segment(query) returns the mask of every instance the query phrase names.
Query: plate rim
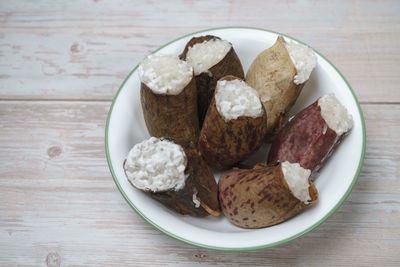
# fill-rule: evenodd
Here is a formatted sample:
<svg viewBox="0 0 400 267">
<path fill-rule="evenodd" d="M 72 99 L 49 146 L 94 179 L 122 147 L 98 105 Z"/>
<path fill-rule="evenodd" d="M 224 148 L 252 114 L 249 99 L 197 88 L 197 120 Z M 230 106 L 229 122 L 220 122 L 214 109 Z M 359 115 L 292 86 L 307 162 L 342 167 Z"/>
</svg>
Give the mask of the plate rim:
<svg viewBox="0 0 400 267">
<path fill-rule="evenodd" d="M 118 181 L 111 162 L 108 140 L 109 126 L 110 120 L 115 103 L 122 89 L 131 76 L 136 70 L 140 64 L 138 64 L 134 67 L 123 81 L 115 95 L 109 109 L 106 122 L 105 131 L 105 149 L 107 161 L 110 172 L 117 187 L 123 197 L 133 210 L 149 224 L 162 233 L 175 239 L 197 247 L 202 248 L 220 251 L 241 252 L 270 248 L 287 243 L 302 236 L 316 228 L 329 218 L 343 203 L 348 197 L 357 181 L 362 168 L 365 156 L 366 142 L 366 131 L 363 113 L 359 102 L 354 91 L 348 81 L 334 64 L 319 52 L 307 44 L 288 35 L 275 31 L 263 28 L 244 26 L 230 26 L 226 27 L 220 27 L 210 28 L 186 34 L 166 43 L 155 50 L 151 52 L 154 53 L 173 43 L 189 36 L 209 31 L 231 29 L 242 29 L 253 30 L 272 33 L 284 36 L 294 40 L 300 43 L 309 46 L 316 53 L 324 59 L 340 76 L 343 79 L 351 93 L 356 103 L 361 120 L 362 136 L 362 149 L 356 173 L 355 174 L 350 185 L 343 196 L 333 208 L 321 219 L 303 231 L 285 239 L 264 245 L 245 247 L 238 247 L 230 248 L 219 246 L 214 246 L 195 242 L 178 236 L 164 229 L 146 217 L 130 200 Z"/>
</svg>

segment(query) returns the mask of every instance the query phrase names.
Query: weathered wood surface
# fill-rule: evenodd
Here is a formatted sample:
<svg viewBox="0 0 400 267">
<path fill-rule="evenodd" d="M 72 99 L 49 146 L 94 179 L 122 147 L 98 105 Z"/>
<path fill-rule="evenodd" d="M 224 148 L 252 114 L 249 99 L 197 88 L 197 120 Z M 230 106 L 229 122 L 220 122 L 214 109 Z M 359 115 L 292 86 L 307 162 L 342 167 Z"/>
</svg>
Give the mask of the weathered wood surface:
<svg viewBox="0 0 400 267">
<path fill-rule="evenodd" d="M 400 56 L 398 48 L 400 44 L 400 2 L 396 0 L 383 2 L 371 0 L 367 1 L 174 1 L 70 1 L 0 1 L 0 99 L 77 99 L 84 100 L 103 99 L 111 100 L 123 79 L 145 55 L 163 44 L 184 34 L 212 27 L 239 25 L 261 27 L 288 34 L 306 42 L 330 59 L 345 75 L 356 91 L 360 100 L 364 102 L 400 102 L 400 77 L 398 73 L 400 66 Z"/>
<path fill-rule="evenodd" d="M 0 174 L 0 265 L 18 264 L 35 266 L 43 265 L 49 254 L 59 257 L 63 266 L 128 264 L 183 265 L 202 263 L 224 266 L 228 264 L 255 266 L 269 263 L 275 265 L 351 265 L 355 263 L 362 265 L 399 265 L 400 235 L 400 166 L 400 144 L 392 140 L 400 140 L 399 105 L 363 105 L 367 126 L 367 148 L 364 168 L 351 195 L 341 208 L 322 225 L 303 237 L 282 246 L 266 250 L 243 253 L 225 253 L 195 248 L 177 241 L 158 232 L 139 217 L 122 198 L 109 174 L 106 163 L 103 140 L 105 123 L 109 102 L 2 101 L 0 105 Z"/>
<path fill-rule="evenodd" d="M 71 266 L 128 265 L 181 266 L 202 265 L 219 266 L 233 265 L 240 266 L 279 265 L 323 266 L 327 265 L 400 266 L 400 119 L 400 74 L 400 2 L 396 1 L 107 1 L 0 1 L 0 266 Z M 275 248 L 251 252 L 228 253 L 205 250 L 186 245 L 160 233 L 141 219 L 123 199 L 113 182 L 106 163 L 104 147 L 104 130 L 107 113 L 112 99 L 124 77 L 146 54 L 168 41 L 187 33 L 207 28 L 229 25 L 246 25 L 276 30 L 293 36 L 308 43 L 328 57 L 346 76 L 362 103 L 367 129 L 367 148 L 364 166 L 354 190 L 342 207 L 319 227 L 299 239 Z"/>
</svg>

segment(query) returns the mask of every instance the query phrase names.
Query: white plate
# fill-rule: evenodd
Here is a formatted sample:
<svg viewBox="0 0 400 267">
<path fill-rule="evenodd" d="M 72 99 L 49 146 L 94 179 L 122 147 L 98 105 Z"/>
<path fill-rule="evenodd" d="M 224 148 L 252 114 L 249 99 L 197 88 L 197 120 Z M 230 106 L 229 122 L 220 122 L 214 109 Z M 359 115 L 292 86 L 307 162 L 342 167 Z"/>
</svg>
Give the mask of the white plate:
<svg viewBox="0 0 400 267">
<path fill-rule="evenodd" d="M 318 58 L 318 64 L 291 111 L 292 115 L 312 103 L 319 97 L 332 91 L 353 117 L 354 125 L 351 132 L 340 145 L 331 158 L 320 171 L 320 176 L 316 179 L 315 184 L 319 192 L 319 201 L 295 217 L 281 224 L 267 228 L 251 230 L 242 229 L 233 225 L 223 216 L 218 217 L 196 218 L 180 215 L 168 209 L 131 186 L 124 175 L 122 164 L 129 150 L 137 143 L 149 137 L 144 121 L 140 101 L 140 82 L 135 67 L 125 80 L 119 89 L 110 108 L 107 120 L 105 141 L 108 164 L 112 175 L 119 190 L 131 207 L 146 221 L 162 232 L 181 241 L 204 248 L 232 251 L 243 251 L 270 247 L 282 244 L 298 237 L 310 231 L 322 223 L 340 206 L 350 193 L 357 179 L 363 163 L 365 147 L 365 128 L 361 109 L 354 93 L 348 83 L 339 71 L 325 58 L 315 50 Z M 256 55 L 273 44 L 279 33 L 262 29 L 243 27 L 211 29 L 186 35 L 168 43 L 155 51 L 155 53 L 180 54 L 188 40 L 194 36 L 198 36 L 210 34 L 218 36 L 231 42 L 243 65 L 245 72 Z M 268 146 L 263 146 L 259 152 L 252 156 L 251 161 L 265 162 Z M 296 40 L 288 36 L 283 35 L 288 39 Z M 220 177 L 217 172 L 216 178 Z"/>
</svg>

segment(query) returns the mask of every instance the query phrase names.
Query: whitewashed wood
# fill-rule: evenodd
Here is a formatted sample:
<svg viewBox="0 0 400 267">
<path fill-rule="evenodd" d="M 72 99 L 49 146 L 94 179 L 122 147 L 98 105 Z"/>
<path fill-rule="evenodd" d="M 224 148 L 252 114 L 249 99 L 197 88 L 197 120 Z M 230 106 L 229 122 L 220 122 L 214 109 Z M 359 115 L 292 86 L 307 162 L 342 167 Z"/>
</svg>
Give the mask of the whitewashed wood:
<svg viewBox="0 0 400 267">
<path fill-rule="evenodd" d="M 16 265 L 27 266 L 47 266 L 59 262 L 62 266 L 115 265 L 189 266 L 194 265 L 225 266 L 230 264 L 240 266 L 258 266 L 263 265 L 286 266 L 290 265 L 313 266 L 337 265 L 342 266 L 398 266 L 400 262 L 400 229 L 398 225 L 400 221 L 400 145 L 396 140 L 400 140 L 400 105 L 383 105 L 369 104 L 363 105 L 367 128 L 367 148 L 364 168 L 351 195 L 341 208 L 323 224 L 310 233 L 292 242 L 272 249 L 250 252 L 232 253 L 211 251 L 190 246 L 162 234 L 150 226 L 137 215 L 124 200 L 116 188 L 107 167 L 104 149 L 104 130 L 106 117 L 110 102 L 20 101 L 0 101 L 0 266 Z"/>
<path fill-rule="evenodd" d="M 329 58 L 346 76 L 362 102 L 400 102 L 400 77 L 398 73 L 400 69 L 400 3 L 396 0 L 382 2 L 371 0 L 367 1 L 163 1 L 48 1 L 0 1 L 0 99 L 60 99 L 111 100 L 124 78 L 146 54 L 167 42 L 184 34 L 212 27 L 235 25 L 262 27 L 286 33 L 308 43 Z"/>
<path fill-rule="evenodd" d="M 277 266 L 299 265 L 304 266 L 348 265 L 375 266 L 400 266 L 400 234 L 400 148 L 398 142 L 400 135 L 400 93 L 398 89 L 400 64 L 400 5 L 398 1 L 183 1 L 0 1 L 0 266 L 62 266 L 115 265 L 190 266 L 194 265 L 223 266 L 229 265 L 246 266 L 272 265 Z M 230 253 L 211 251 L 189 246 L 162 234 L 144 222 L 125 202 L 113 182 L 106 163 L 104 148 L 104 130 L 106 115 L 112 98 L 126 75 L 144 56 L 164 43 L 187 33 L 207 28 L 231 25 L 255 26 L 280 31 L 307 42 L 330 59 L 346 76 L 363 104 L 363 108 L 367 126 L 367 147 L 365 163 L 358 182 L 345 204 L 321 226 L 299 239 L 276 248 L 252 252 Z"/>
</svg>

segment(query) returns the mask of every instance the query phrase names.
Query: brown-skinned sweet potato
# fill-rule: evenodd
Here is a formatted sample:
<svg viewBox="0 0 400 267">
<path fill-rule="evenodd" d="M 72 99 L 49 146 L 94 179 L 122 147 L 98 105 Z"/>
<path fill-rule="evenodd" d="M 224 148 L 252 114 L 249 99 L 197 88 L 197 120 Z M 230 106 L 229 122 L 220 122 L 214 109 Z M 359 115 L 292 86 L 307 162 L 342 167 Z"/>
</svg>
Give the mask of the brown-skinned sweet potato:
<svg viewBox="0 0 400 267">
<path fill-rule="evenodd" d="M 152 198 L 158 201 L 170 209 L 175 211 L 183 215 L 190 215 L 196 217 L 204 217 L 209 215 L 218 216 L 220 215 L 220 209 L 218 197 L 218 187 L 212 172 L 199 154 L 193 143 L 192 143 L 183 148 L 187 158 L 187 164 L 185 172 L 188 176 L 185 181 L 184 187 L 178 191 L 170 190 L 158 192 L 154 192 L 147 190 L 143 190 L 139 189 Z M 200 207 L 197 207 L 193 200 L 194 194 L 200 203 Z M 175 142 L 173 139 L 167 138 L 167 140 Z M 136 186 L 128 179 L 132 186 Z M 125 161 L 124 163 L 124 169 L 126 173 Z"/>
<path fill-rule="evenodd" d="M 259 95 L 267 113 L 268 123 L 267 128 L 266 139 L 267 143 L 272 141 L 280 127 L 286 119 L 286 115 L 289 110 L 294 104 L 298 97 L 305 83 L 296 85 L 294 82 L 294 77 L 297 72 L 295 67 L 285 46 L 285 40 L 280 35 L 273 46 L 260 53 L 253 61 L 246 75 L 246 82 L 251 86 L 258 91 Z"/>
<path fill-rule="evenodd" d="M 185 87 L 182 92 L 177 95 L 161 94 L 155 93 L 143 83 L 141 83 L 141 104 L 146 125 L 150 135 L 156 137 L 167 137 L 175 139 L 179 144 L 188 144 L 192 142 L 196 143 L 199 135 L 199 126 L 197 112 L 197 92 L 195 79 L 193 78 Z"/>
<path fill-rule="evenodd" d="M 294 216 L 309 205 L 299 200 L 292 194 L 284 177 L 280 163 L 267 166 L 258 163 L 253 169 L 234 169 L 224 172 L 221 176 L 219 182 L 219 192 L 220 204 L 223 212 L 230 222 L 242 228 L 259 228 L 266 227 L 281 223 Z M 309 203 L 315 202 L 318 197 L 318 193 L 314 185 L 309 180 L 309 192 L 311 199 Z"/>
<path fill-rule="evenodd" d="M 208 69 L 208 71 L 195 76 L 196 81 L 196 85 L 198 93 L 198 108 L 199 124 L 201 128 L 208 108 L 214 95 L 214 92 L 217 81 L 221 78 L 227 75 L 232 75 L 244 79 L 244 73 L 242 65 L 239 58 L 236 53 L 232 45 L 229 52 L 215 65 Z M 210 35 L 205 35 L 207 36 L 194 37 L 187 43 L 183 51 L 179 57 L 183 60 L 186 60 L 186 56 L 189 49 L 189 47 L 202 42 L 214 39 L 221 39 L 218 37 Z"/>
<path fill-rule="evenodd" d="M 311 105 L 307 107 L 294 116 L 280 131 L 272 144 L 268 157 L 267 163 L 270 164 L 287 161 L 291 163 L 299 163 L 303 168 L 311 170 L 313 172 L 317 171 L 332 153 L 341 141 L 349 132 L 338 135 L 335 130 L 331 129 L 322 116 L 318 100 Z"/>
<path fill-rule="evenodd" d="M 267 126 L 265 110 L 262 104 L 262 115 L 257 117 L 240 116 L 236 119 L 226 120 L 219 112 L 216 106 L 216 101 L 214 97 L 209 108 L 200 134 L 198 146 L 201 154 L 208 164 L 218 168 L 229 167 L 246 159 L 250 154 L 259 149 L 263 142 Z M 240 79 L 233 76 L 225 76 L 219 81 L 228 80 Z"/>
</svg>

